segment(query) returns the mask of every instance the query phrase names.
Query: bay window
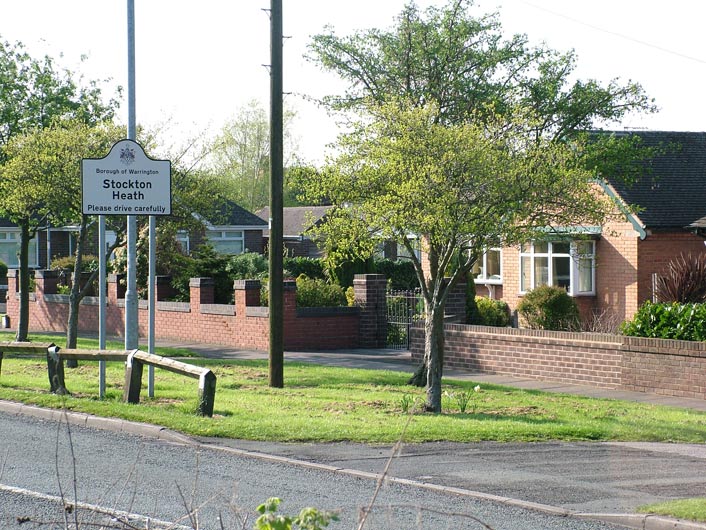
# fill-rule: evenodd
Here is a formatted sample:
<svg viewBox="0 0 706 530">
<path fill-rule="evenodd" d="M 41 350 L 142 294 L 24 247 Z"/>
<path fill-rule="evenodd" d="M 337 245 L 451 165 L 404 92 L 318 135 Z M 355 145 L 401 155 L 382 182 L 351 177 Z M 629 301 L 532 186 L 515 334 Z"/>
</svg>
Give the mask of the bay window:
<svg viewBox="0 0 706 530">
<path fill-rule="evenodd" d="M 532 243 L 522 245 L 520 249 L 520 292 L 524 293 L 539 286 L 546 285 L 560 287 L 566 289 L 568 293 L 575 296 L 595 294 L 595 241 L 536 241 Z"/>
</svg>

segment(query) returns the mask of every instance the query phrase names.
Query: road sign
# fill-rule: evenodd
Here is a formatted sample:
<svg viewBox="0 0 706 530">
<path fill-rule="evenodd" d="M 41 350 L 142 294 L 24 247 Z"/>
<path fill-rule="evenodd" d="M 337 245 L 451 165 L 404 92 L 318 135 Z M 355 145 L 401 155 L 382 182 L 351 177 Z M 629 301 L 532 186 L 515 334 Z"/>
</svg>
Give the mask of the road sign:
<svg viewBox="0 0 706 530">
<path fill-rule="evenodd" d="M 148 157 L 141 146 L 135 141 L 125 139 L 114 144 L 107 156 L 100 159 L 81 159 L 82 185 L 82 213 L 92 215 L 171 215 L 171 163 L 167 160 L 155 160 Z"/>
</svg>

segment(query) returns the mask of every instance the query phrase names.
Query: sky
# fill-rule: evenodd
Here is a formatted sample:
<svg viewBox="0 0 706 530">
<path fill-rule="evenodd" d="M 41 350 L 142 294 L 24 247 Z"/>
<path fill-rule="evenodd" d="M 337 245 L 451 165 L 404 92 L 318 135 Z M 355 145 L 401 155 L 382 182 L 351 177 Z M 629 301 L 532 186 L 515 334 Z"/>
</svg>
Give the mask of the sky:
<svg viewBox="0 0 706 530">
<path fill-rule="evenodd" d="M 472 12 L 477 15 L 498 11 L 506 35 L 525 32 L 533 44 L 543 43 L 559 51 L 575 50 L 578 56 L 577 77 L 605 82 L 615 78 L 639 82 L 661 110 L 655 115 L 628 118 L 611 128 L 706 131 L 706 106 L 703 93 L 706 86 L 706 57 L 702 29 L 706 13 L 706 2 L 690 0 L 601 0 L 581 1 L 553 0 L 477 0 Z M 137 122 L 160 131 L 166 143 L 176 146 L 200 135 L 211 137 L 244 106 L 257 99 L 266 110 L 269 104 L 269 37 L 268 0 L 135 0 L 136 110 Z M 116 85 L 127 86 L 127 0 L 1 0 L 0 38 L 9 42 L 21 41 L 33 56 L 50 55 L 62 65 L 89 79 L 110 79 L 103 91 L 110 95 Z M 299 146 L 299 156 L 309 163 L 321 163 L 338 131 L 335 120 L 307 99 L 343 92 L 344 85 L 332 74 L 323 71 L 303 58 L 311 37 L 329 24 L 342 36 L 361 29 L 391 27 L 406 0 L 283 0 L 285 105 L 298 113 L 291 128 Z M 447 5 L 447 0 L 416 0 L 419 7 Z M 119 121 L 127 122 L 127 101 L 121 107 Z"/>
</svg>

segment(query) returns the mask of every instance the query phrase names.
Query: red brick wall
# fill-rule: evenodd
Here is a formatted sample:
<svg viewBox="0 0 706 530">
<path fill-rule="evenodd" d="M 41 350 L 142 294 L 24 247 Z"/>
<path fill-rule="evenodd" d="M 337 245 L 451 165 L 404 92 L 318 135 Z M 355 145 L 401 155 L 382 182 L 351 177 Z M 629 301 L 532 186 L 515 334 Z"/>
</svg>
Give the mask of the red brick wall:
<svg viewBox="0 0 706 530">
<path fill-rule="evenodd" d="M 503 374 L 543 380 L 654 393 L 665 395 L 706 399 L 706 343 L 629 337 L 614 335 L 541 331 L 446 324 L 446 345 L 444 359 L 445 366 L 487 373 Z M 411 348 L 413 360 L 420 362 L 423 356 L 424 343 L 423 328 L 412 329 Z"/>
<path fill-rule="evenodd" d="M 706 253 L 706 248 L 703 238 L 687 232 L 656 233 L 649 234 L 645 240 L 640 242 L 638 249 L 638 305 L 652 299 L 652 273 L 663 274 L 670 262 L 681 254 L 691 253 L 693 255 Z"/>
<path fill-rule="evenodd" d="M 212 304 L 213 290 L 207 279 L 195 278 L 191 281 L 190 303 L 156 302 L 155 325 L 157 338 L 210 343 L 245 349 L 267 350 L 269 341 L 268 309 L 259 307 L 259 282 L 248 280 L 234 282 L 235 302 L 233 306 Z M 359 331 L 360 311 L 356 308 L 341 308 L 310 310 L 296 307 L 296 289 L 287 289 L 285 293 L 285 331 L 284 344 L 286 349 L 333 349 L 358 347 L 360 342 Z M 65 331 L 68 317 L 68 297 L 51 293 L 51 274 L 45 279 L 41 272 L 36 279 L 37 290 L 32 295 L 29 328 L 33 331 Z M 108 287 L 108 304 L 106 310 L 106 334 L 124 336 L 124 299 L 118 297 L 118 281 L 114 276 Z M 80 312 L 79 331 L 96 333 L 98 329 L 98 311 L 96 298 L 85 299 Z M 19 301 L 16 292 L 17 277 L 12 273 L 8 275 L 9 292 L 13 294 L 8 297 L 7 310 L 12 326 L 16 325 L 19 312 Z M 139 332 L 142 337 L 147 336 L 148 312 L 146 301 L 139 301 Z"/>
</svg>

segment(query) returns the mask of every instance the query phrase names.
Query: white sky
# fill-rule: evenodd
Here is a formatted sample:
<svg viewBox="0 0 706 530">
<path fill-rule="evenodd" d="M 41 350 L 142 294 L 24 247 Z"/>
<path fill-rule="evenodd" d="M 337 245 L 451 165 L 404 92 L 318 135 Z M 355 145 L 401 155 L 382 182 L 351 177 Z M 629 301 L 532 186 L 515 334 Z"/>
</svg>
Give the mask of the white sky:
<svg viewBox="0 0 706 530">
<path fill-rule="evenodd" d="M 619 125 L 664 130 L 706 131 L 706 108 L 702 96 L 706 81 L 706 52 L 702 43 L 706 2 L 691 0 L 591 0 L 477 0 L 475 14 L 499 10 L 506 33 L 526 33 L 533 43 L 546 42 L 550 47 L 564 51 L 573 48 L 578 52 L 578 76 L 606 82 L 614 77 L 640 82 L 661 109 L 659 114 L 626 121 Z M 258 98 L 267 109 L 269 97 L 269 75 L 263 64 L 269 63 L 269 21 L 264 9 L 269 7 L 269 0 L 135 0 L 136 36 L 136 105 L 138 122 L 150 126 L 163 126 L 164 137 L 182 140 L 207 129 L 211 135 L 243 105 Z M 46 53 L 58 59 L 60 64 L 93 79 L 112 78 L 116 84 L 127 86 L 126 0 L 4 0 L 0 12 L 0 39 L 23 42 L 35 57 Z M 335 140 L 337 130 L 332 119 L 296 94 L 320 96 L 341 91 L 342 84 L 330 74 L 320 72 L 301 57 L 311 36 L 330 23 L 340 35 L 364 28 L 389 27 L 406 2 L 402 0 L 283 0 L 285 45 L 284 85 L 287 105 L 299 112 L 294 128 L 304 158 L 312 163 L 323 159 L 326 144 Z M 447 0 L 416 0 L 419 6 L 445 5 Z M 121 120 L 126 122 L 127 104 L 123 102 Z M 89 55 L 87 61 L 80 63 L 81 54 Z"/>
</svg>

